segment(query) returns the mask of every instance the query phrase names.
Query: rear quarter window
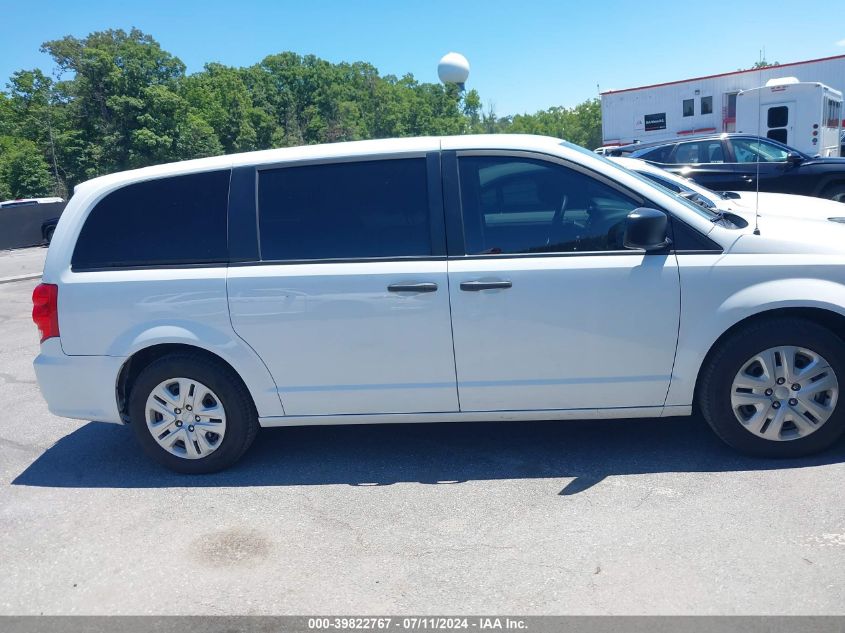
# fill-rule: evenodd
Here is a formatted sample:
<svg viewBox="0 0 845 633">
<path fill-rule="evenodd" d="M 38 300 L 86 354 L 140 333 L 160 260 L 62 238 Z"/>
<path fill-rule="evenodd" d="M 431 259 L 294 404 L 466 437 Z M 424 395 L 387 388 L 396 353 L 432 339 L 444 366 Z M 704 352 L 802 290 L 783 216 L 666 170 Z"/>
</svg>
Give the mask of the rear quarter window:
<svg viewBox="0 0 845 633">
<path fill-rule="evenodd" d="M 637 155 L 636 157 L 644 160 L 661 163 L 668 163 L 675 144 L 668 145 L 656 148 Z"/>
<path fill-rule="evenodd" d="M 230 171 L 226 170 L 161 178 L 127 185 L 106 195 L 90 212 L 77 240 L 72 259 L 73 270 L 129 267 L 221 263 L 227 261 L 227 207 Z"/>
</svg>

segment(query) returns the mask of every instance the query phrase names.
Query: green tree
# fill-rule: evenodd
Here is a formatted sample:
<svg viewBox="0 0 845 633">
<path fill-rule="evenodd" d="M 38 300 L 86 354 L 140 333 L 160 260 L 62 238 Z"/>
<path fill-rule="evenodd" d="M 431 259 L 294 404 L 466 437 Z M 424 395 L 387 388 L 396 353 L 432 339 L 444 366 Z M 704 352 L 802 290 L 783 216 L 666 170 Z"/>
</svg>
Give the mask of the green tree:
<svg viewBox="0 0 845 633">
<path fill-rule="evenodd" d="M 37 70 L 20 71 L 11 76 L 6 92 L 0 94 L 0 185 L 3 195 L 63 193 L 82 180 L 113 171 L 209 155 L 275 147 L 373 138 L 474 133 L 517 132 L 557 136 L 591 148 L 601 143 L 599 100 L 593 99 L 572 108 L 554 107 L 531 114 L 498 117 L 490 104 L 485 111 L 478 91 L 460 92 L 456 86 L 420 82 L 412 75 L 382 75 L 369 62 L 330 62 L 311 55 L 281 52 L 243 69 L 210 62 L 199 72 L 187 77 L 184 64 L 149 35 L 135 29 L 98 31 L 81 38 L 69 36 L 44 43 L 41 49 L 51 55 L 56 65 L 56 81 Z"/>
<path fill-rule="evenodd" d="M 34 142 L 24 139 L 13 139 L 9 137 L 5 137 L 0 143 L 0 199 L 10 199 L 48 196 L 54 194 L 54 183 L 49 166 Z"/>
<path fill-rule="evenodd" d="M 523 114 L 499 119 L 496 131 L 502 132 L 546 135 L 566 140 L 578 145 L 591 149 L 601 145 L 601 114 L 600 101 L 595 98 L 584 102 L 572 108 L 554 107 L 532 114 Z"/>
<path fill-rule="evenodd" d="M 236 69 L 217 64 L 207 64 L 203 71 L 186 78 L 183 84 L 182 93 L 194 112 L 211 126 L 224 152 L 237 152 L 259 149 L 259 132 L 267 125 L 264 119 L 253 105 L 253 98 L 244 80 L 243 73 Z M 267 139 L 266 132 L 262 136 L 262 141 Z"/>
<path fill-rule="evenodd" d="M 111 30 L 93 33 L 82 40 L 71 36 L 45 43 L 41 49 L 50 54 L 63 74 L 71 73 L 72 77 L 57 83 L 56 91 L 68 110 L 69 128 L 74 131 L 67 140 L 74 150 L 68 160 L 69 179 L 76 181 L 102 173 L 136 167 L 161 161 L 198 157 L 219 151 L 220 146 L 211 129 L 191 118 L 187 102 L 178 94 L 179 84 L 184 77 L 185 67 L 179 59 L 163 50 L 153 38 L 136 29 L 129 31 Z"/>
<path fill-rule="evenodd" d="M 59 175 L 59 164 L 56 138 L 57 132 L 62 126 L 61 119 L 62 113 L 57 104 L 52 80 L 39 69 L 25 71 L 18 71 L 13 74 L 8 84 L 9 96 L 5 101 L 8 112 L 5 116 L 7 123 L 0 122 L 0 133 L 32 141 L 35 145 L 35 149 L 50 163 L 53 181 L 53 193 L 64 194 L 64 188 Z"/>
</svg>

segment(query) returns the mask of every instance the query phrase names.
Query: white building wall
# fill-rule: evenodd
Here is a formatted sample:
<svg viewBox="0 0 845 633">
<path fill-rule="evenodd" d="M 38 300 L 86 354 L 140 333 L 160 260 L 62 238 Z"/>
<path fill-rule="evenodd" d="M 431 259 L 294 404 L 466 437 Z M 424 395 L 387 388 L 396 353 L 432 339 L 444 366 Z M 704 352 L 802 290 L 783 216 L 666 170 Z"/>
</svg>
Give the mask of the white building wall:
<svg viewBox="0 0 845 633">
<path fill-rule="evenodd" d="M 601 96 L 603 143 L 607 145 L 625 144 L 637 140 L 643 142 L 672 138 L 686 134 L 733 131 L 725 110 L 728 94 L 764 85 L 769 79 L 791 76 L 805 82 L 820 82 L 845 93 L 845 55 L 832 58 L 787 64 L 758 70 L 732 73 L 647 87 L 604 92 Z M 665 113 L 665 129 L 646 130 L 644 116 Z M 701 115 L 701 97 L 713 96 L 713 113 Z M 683 117 L 684 99 L 694 99 L 694 116 Z"/>
</svg>

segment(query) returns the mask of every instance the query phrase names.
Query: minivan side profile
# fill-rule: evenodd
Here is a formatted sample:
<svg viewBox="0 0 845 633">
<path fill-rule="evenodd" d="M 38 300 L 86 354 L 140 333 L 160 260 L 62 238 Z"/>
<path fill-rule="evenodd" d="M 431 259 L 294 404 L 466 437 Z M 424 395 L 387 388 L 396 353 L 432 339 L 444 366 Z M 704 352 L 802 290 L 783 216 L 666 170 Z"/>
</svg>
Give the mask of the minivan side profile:
<svg viewBox="0 0 845 633">
<path fill-rule="evenodd" d="M 721 438 L 741 451 L 768 456 L 798 456 L 827 448 L 845 432 L 845 413 L 838 405 L 839 377 L 845 376 L 845 255 L 842 248 L 845 227 L 833 221 L 761 218 L 756 229 L 740 217 L 702 207 L 591 152 L 552 138 L 517 134 L 351 142 L 214 157 L 104 176 L 78 186 L 57 227 L 33 301 L 33 317 L 43 340 L 34 366 L 48 407 L 56 415 L 129 425 L 149 456 L 179 472 L 211 472 L 230 466 L 248 449 L 260 427 L 331 424 L 653 417 L 687 415 L 698 409 Z"/>
</svg>

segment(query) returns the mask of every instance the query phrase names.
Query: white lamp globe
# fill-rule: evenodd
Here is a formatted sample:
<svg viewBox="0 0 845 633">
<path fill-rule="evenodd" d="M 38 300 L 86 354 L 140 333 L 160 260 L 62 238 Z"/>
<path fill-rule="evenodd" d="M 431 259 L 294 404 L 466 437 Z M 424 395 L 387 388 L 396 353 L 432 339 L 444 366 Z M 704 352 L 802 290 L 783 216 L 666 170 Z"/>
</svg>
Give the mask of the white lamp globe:
<svg viewBox="0 0 845 633">
<path fill-rule="evenodd" d="M 449 52 L 441 58 L 438 64 L 438 76 L 441 82 L 445 84 L 452 83 L 456 84 L 463 90 L 465 82 L 468 78 L 470 70 L 468 59 L 459 53 L 453 52 Z"/>
</svg>

